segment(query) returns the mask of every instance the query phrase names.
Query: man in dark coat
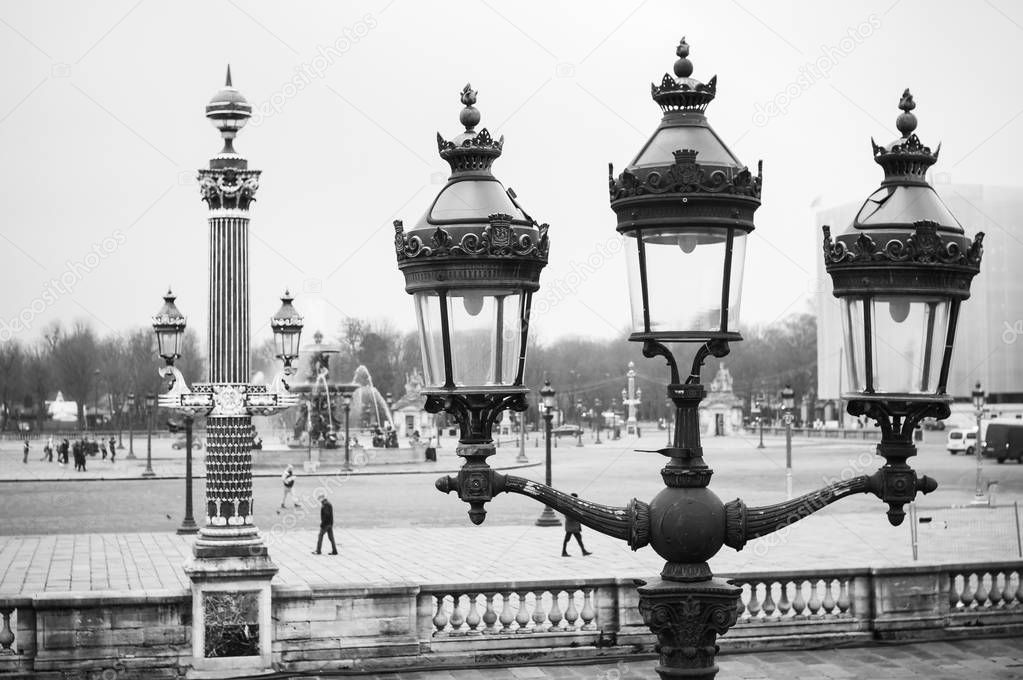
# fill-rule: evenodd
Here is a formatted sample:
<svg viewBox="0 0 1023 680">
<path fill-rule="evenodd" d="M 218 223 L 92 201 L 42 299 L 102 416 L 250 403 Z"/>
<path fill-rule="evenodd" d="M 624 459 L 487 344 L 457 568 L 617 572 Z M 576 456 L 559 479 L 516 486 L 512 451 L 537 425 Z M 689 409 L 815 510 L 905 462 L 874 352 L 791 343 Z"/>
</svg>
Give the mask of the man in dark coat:
<svg viewBox="0 0 1023 680">
<path fill-rule="evenodd" d="M 567 546 L 571 537 L 575 537 L 582 551 L 583 556 L 587 556 L 593 554 L 587 551 L 583 544 L 581 536 L 581 524 L 577 519 L 565 516 L 565 534 L 563 543 L 562 554 L 563 557 L 569 557 L 567 550 Z M 572 497 L 578 497 L 577 493 L 572 493 Z"/>
<path fill-rule="evenodd" d="M 333 508 L 331 503 L 327 500 L 326 496 L 321 496 L 321 520 L 316 549 L 313 553 L 317 555 L 321 554 L 322 543 L 325 533 L 328 537 L 332 547 L 331 555 L 337 555 L 338 552 L 333 533 Z"/>
</svg>

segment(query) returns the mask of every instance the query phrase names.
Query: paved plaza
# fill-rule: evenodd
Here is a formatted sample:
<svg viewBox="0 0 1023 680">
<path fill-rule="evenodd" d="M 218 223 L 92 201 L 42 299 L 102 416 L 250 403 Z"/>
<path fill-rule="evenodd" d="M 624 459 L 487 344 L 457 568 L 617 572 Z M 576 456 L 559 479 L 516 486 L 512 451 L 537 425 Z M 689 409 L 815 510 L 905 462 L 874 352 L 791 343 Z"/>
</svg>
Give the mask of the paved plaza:
<svg viewBox="0 0 1023 680">
<path fill-rule="evenodd" d="M 909 680 L 913 679 L 942 680 L 961 680 L 966 677 L 981 680 L 1012 680 L 1023 678 L 1023 639 L 962 640 L 953 642 L 931 642 L 839 649 L 766 652 L 748 654 L 722 653 L 718 658 L 719 680 Z M 366 676 L 368 680 L 391 680 L 398 677 L 407 680 L 649 680 L 656 677 L 653 668 L 657 662 L 630 659 L 613 664 L 576 664 L 393 673 Z"/>
</svg>

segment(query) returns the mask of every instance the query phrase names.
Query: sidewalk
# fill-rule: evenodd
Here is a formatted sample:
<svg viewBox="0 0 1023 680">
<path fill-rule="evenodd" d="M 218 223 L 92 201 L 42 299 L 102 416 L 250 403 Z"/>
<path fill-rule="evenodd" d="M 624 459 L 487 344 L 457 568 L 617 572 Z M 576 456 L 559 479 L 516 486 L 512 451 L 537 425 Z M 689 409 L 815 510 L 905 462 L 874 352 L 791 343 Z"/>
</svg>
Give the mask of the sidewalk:
<svg viewBox="0 0 1023 680">
<path fill-rule="evenodd" d="M 664 561 L 649 547 L 633 552 L 623 543 L 586 529 L 582 533 L 592 556 L 583 558 L 574 544 L 568 548 L 573 557 L 560 557 L 563 530 L 559 527 L 472 525 L 449 528 L 346 529 L 340 525 L 335 530 L 340 556 L 309 554 L 315 546 L 316 532 L 292 529 L 297 518 L 284 512 L 273 526 L 261 527 L 273 561 L 281 568 L 273 583 L 283 585 L 315 585 L 440 584 L 499 581 L 521 581 L 578 578 L 645 578 L 659 573 Z M 43 592 L 132 591 L 188 588 L 181 566 L 191 552 L 193 537 L 166 533 L 92 534 L 0 537 L 0 594 L 7 596 Z M 908 541 L 908 527 L 889 527 L 881 510 L 870 513 L 820 514 L 804 520 L 789 530 L 751 542 L 741 553 L 724 547 L 710 565 L 718 573 L 800 569 L 914 565 Z M 920 564 L 1018 559 L 1014 541 L 993 546 L 969 527 L 951 523 L 922 558 Z"/>
<path fill-rule="evenodd" d="M 973 678 L 980 680 L 1023 680 L 1023 639 L 1002 638 L 867 646 L 847 649 L 799 650 L 742 654 L 722 653 L 717 658 L 720 680 L 958 680 Z M 648 680 L 655 677 L 656 660 L 629 660 L 611 664 L 546 665 L 442 671 L 421 671 L 364 676 L 368 680 L 393 680 L 407 677 L 417 680 Z"/>
</svg>

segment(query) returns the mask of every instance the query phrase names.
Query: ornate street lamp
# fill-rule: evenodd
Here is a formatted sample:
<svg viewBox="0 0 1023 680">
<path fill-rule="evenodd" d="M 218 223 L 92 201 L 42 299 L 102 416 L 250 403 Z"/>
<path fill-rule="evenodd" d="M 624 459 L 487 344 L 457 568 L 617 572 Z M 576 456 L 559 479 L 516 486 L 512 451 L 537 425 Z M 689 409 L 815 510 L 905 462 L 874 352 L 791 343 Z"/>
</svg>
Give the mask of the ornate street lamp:
<svg viewBox="0 0 1023 680">
<path fill-rule="evenodd" d="M 876 452 L 887 461 L 860 491 L 870 491 L 888 504 L 891 524 L 900 525 L 905 515 L 903 508 L 920 491 L 927 493 L 937 488 L 934 479 L 919 476 L 905 461 L 917 453 L 912 434 L 923 417 L 948 418 L 952 399 L 946 388 L 960 306 L 970 293 L 970 283 L 981 267 L 983 232 L 972 241 L 926 180 L 926 170 L 937 161 L 938 149 L 932 152 L 914 133 L 917 123 L 914 100 L 907 88 L 901 99 L 896 126 L 902 136 L 884 147 L 872 142 L 874 159 L 886 174 L 880 188 L 867 198 L 848 230 L 832 239 L 829 226 L 823 226 L 825 264 L 833 282 L 834 295 L 841 300 L 845 350 L 851 394 L 842 395 L 852 416 L 864 415 L 876 421 L 883 433 Z"/>
<path fill-rule="evenodd" d="M 545 451 L 546 455 L 545 482 L 549 487 L 552 483 L 552 423 L 556 392 L 552 387 L 549 379 L 545 379 L 544 385 L 539 392 L 541 398 L 543 410 L 543 417 L 545 425 Z M 534 523 L 538 526 L 560 526 L 561 522 L 553 511 L 550 506 L 545 506 L 540 516 Z"/>
<path fill-rule="evenodd" d="M 159 356 L 164 359 L 166 365 L 161 374 L 171 379 L 170 390 L 179 379 L 183 383 L 184 379 L 174 365 L 176 360 L 181 357 L 182 343 L 187 320 L 175 305 L 175 297 L 169 288 L 164 298 L 164 304 L 153 318 L 153 326 L 157 339 Z M 193 500 L 193 469 L 192 464 L 194 415 L 188 411 L 183 417 L 185 429 L 185 509 L 182 524 L 177 530 L 177 534 L 193 534 L 198 532 L 198 527 L 194 519 Z"/>
<path fill-rule="evenodd" d="M 504 410 L 524 411 L 527 406 L 523 375 L 532 295 L 538 288 L 540 273 L 548 260 L 547 224 L 538 224 L 520 206 L 513 191 L 505 189 L 491 171 L 491 164 L 502 154 L 504 139 L 494 140 L 487 129 L 475 130 L 481 115 L 475 107 L 476 93 L 468 84 L 462 91 L 460 121 L 465 130 L 448 142 L 438 134 L 439 153 L 451 166 L 451 176 L 419 222 L 406 233 L 400 220 L 395 222 L 395 246 L 399 268 L 405 276 L 406 291 L 413 296 L 422 347 L 427 412 L 449 412 L 461 428 L 457 454 L 466 460 L 456 482 L 460 497 L 470 504 L 469 516 L 476 525 L 485 519 L 484 505 L 498 490 L 489 482 L 487 458 L 495 453 L 491 429 Z"/>
<path fill-rule="evenodd" d="M 600 438 L 600 434 L 603 418 L 601 407 L 601 400 L 598 398 L 594 398 L 594 407 L 596 423 L 596 435 L 595 444 L 603 444 Z"/>
<path fill-rule="evenodd" d="M 341 395 L 344 415 L 344 446 L 345 456 L 344 471 L 352 471 L 350 456 L 350 410 L 352 399 L 352 391 L 344 390 Z"/>
<path fill-rule="evenodd" d="M 754 401 L 754 405 L 752 413 L 755 416 L 759 432 L 759 442 L 757 446 L 758 449 L 764 449 L 763 438 L 763 423 L 762 412 L 763 400 L 762 395 L 757 395 Z"/>
<path fill-rule="evenodd" d="M 977 433 L 974 446 L 974 450 L 976 461 L 976 475 L 975 496 L 971 502 L 972 506 L 986 506 L 990 504 L 982 486 L 983 452 L 985 445 L 981 436 L 982 417 L 986 403 L 986 394 L 978 380 L 971 394 L 977 425 Z"/>
</svg>

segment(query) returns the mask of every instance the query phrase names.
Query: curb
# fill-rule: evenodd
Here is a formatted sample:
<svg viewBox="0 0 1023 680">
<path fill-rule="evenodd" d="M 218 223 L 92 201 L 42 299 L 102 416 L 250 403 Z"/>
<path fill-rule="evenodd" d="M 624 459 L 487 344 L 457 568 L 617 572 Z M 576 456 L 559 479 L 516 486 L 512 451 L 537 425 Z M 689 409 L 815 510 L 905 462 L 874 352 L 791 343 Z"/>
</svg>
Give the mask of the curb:
<svg viewBox="0 0 1023 680">
<path fill-rule="evenodd" d="M 140 476 L 130 477 L 108 477 L 32 479 L 0 479 L 0 484 L 13 483 L 57 483 L 90 482 L 141 481 L 164 480 L 182 480 L 186 478 L 184 474 L 166 475 L 157 475 L 150 477 L 142 477 L 140 472 Z M 394 471 L 356 470 L 346 473 L 352 477 L 362 476 L 457 474 L 459 469 L 435 469 L 426 470 L 400 470 Z M 341 469 L 314 473 L 308 473 L 296 471 L 296 477 L 304 478 L 341 476 L 345 474 Z M 540 467 L 544 462 L 516 464 L 491 468 L 497 471 L 504 471 Z M 280 478 L 280 472 L 253 472 L 252 478 Z M 206 474 L 192 476 L 193 480 L 206 479 Z"/>
</svg>

